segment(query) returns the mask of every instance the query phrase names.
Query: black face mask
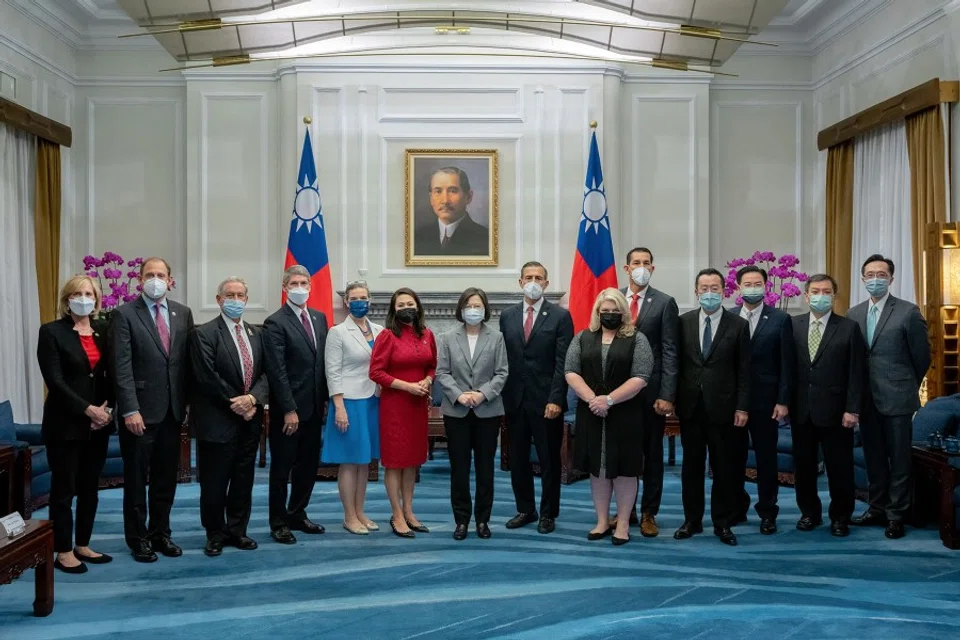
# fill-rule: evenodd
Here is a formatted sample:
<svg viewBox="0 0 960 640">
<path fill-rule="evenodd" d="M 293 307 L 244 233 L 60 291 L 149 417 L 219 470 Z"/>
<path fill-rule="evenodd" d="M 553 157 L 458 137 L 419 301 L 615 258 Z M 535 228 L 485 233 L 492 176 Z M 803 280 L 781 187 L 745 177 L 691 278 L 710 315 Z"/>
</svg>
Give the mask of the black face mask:
<svg viewBox="0 0 960 640">
<path fill-rule="evenodd" d="M 600 313 L 600 322 L 602 326 L 607 329 L 612 330 L 620 328 L 623 322 L 622 314 L 618 313 Z"/>
<path fill-rule="evenodd" d="M 418 313 L 416 309 L 412 308 L 405 308 L 396 312 L 396 317 L 401 323 L 410 324 L 416 321 Z"/>
</svg>

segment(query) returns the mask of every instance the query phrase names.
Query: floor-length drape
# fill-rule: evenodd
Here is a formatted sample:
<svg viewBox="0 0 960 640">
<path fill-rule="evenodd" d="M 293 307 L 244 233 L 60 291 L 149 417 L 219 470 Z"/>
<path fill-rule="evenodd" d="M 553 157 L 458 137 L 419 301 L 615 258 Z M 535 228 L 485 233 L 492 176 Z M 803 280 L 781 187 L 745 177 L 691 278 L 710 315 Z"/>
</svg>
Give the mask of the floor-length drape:
<svg viewBox="0 0 960 640">
<path fill-rule="evenodd" d="M 854 174 L 853 223 L 850 284 L 850 306 L 868 299 L 868 295 L 861 281 L 860 266 L 870 254 L 879 253 L 894 261 L 897 270 L 889 291 L 895 296 L 916 303 L 911 208 L 910 170 L 905 122 L 901 120 L 859 136 L 854 147 Z"/>
<path fill-rule="evenodd" d="M 0 235 L 0 264 L 3 275 L 0 279 L 0 391 L 0 400 L 10 399 L 14 412 L 14 419 L 19 422 L 41 422 L 43 385 L 35 355 L 40 319 L 37 297 L 37 275 L 34 245 L 34 222 L 36 151 L 37 139 L 0 122 Z"/>
<path fill-rule="evenodd" d="M 906 118 L 906 134 L 910 169 L 911 223 L 915 288 L 918 294 L 918 301 L 922 296 L 922 272 L 924 241 L 928 223 L 947 222 L 947 186 L 945 177 L 946 145 L 940 110 L 945 106 L 941 105 L 923 111 Z"/>
<path fill-rule="evenodd" d="M 56 319 L 57 300 L 59 287 L 61 206 L 61 154 L 60 145 L 43 139 L 38 139 L 36 178 L 35 225 L 35 247 L 37 280 L 40 317 L 41 322 L 48 322 Z"/>
<path fill-rule="evenodd" d="M 826 185 L 826 271 L 839 282 L 841 290 L 836 294 L 835 309 L 838 313 L 844 313 L 848 307 L 849 295 L 848 284 L 850 280 L 853 212 L 854 148 L 854 140 L 849 140 L 828 149 Z"/>
</svg>

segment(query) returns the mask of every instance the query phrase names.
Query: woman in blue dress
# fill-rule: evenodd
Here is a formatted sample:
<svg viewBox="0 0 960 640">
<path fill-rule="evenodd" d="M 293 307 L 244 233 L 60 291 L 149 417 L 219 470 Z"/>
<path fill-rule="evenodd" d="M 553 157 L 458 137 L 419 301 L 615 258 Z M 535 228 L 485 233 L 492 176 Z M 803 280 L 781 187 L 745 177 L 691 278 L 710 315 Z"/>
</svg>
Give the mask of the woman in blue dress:
<svg viewBox="0 0 960 640">
<path fill-rule="evenodd" d="M 367 319 L 370 303 L 369 290 L 365 282 L 352 282 L 347 285 L 344 298 L 350 313 L 344 322 L 330 329 L 326 340 L 325 353 L 325 366 L 331 401 L 323 436 L 322 462 L 341 465 L 338 472 L 338 488 L 344 511 L 343 527 L 352 534 L 364 535 L 379 528 L 364 512 L 369 462 L 379 458 L 379 388 L 369 377 L 369 363 L 375 338 L 383 328 Z"/>
</svg>

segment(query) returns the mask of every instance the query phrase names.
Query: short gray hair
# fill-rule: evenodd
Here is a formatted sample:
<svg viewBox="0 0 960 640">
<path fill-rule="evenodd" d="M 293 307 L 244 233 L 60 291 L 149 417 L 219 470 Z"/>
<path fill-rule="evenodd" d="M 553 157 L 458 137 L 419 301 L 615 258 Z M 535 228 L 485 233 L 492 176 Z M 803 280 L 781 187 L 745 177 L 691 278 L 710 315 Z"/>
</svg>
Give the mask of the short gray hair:
<svg viewBox="0 0 960 640">
<path fill-rule="evenodd" d="M 248 296 L 248 286 L 244 279 L 236 276 L 229 276 L 222 281 L 218 286 L 217 295 L 223 297 L 225 293 L 225 288 L 229 283 L 238 283 L 244 286 L 244 296 Z"/>
<path fill-rule="evenodd" d="M 366 281 L 360 280 L 355 280 L 347 283 L 344 293 L 344 299 L 348 298 L 351 291 L 358 289 L 364 289 L 369 297 L 370 292 L 369 287 Z"/>
<path fill-rule="evenodd" d="M 303 265 L 295 264 L 285 269 L 283 277 L 283 285 L 285 288 L 293 276 L 304 276 L 309 280 L 311 276 L 308 270 Z"/>
</svg>

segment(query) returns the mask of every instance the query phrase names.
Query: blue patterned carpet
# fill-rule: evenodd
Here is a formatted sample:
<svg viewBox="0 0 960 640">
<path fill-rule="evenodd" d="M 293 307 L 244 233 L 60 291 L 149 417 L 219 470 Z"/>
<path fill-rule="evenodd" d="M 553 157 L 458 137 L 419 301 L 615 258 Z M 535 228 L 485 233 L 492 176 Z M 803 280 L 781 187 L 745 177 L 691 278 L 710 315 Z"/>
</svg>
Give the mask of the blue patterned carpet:
<svg viewBox="0 0 960 640">
<path fill-rule="evenodd" d="M 761 537 L 756 517 L 737 529 L 740 546 L 729 549 L 708 533 L 680 543 L 670 536 L 681 520 L 679 467 L 668 467 L 660 538 L 643 540 L 636 532 L 630 544 L 615 549 L 608 540 L 588 543 L 584 536 L 595 520 L 586 480 L 563 488 L 562 511 L 555 534 L 539 536 L 533 527 L 507 532 L 502 523 L 515 512 L 508 474 L 498 471 L 492 540 L 452 541 L 447 462 L 442 451 L 427 465 L 416 495 L 417 514 L 434 531 L 409 542 L 389 533 L 388 508 L 382 483 L 371 486 L 368 513 L 382 525 L 381 531 L 362 538 L 343 532 L 335 483 L 318 483 L 309 515 L 329 528 L 325 536 L 302 535 L 293 548 L 271 542 L 266 524 L 266 474 L 259 470 L 251 535 L 261 543 L 259 551 L 245 552 L 230 548 L 220 558 L 205 558 L 198 512 L 198 485 L 179 486 L 173 520 L 175 540 L 185 548 L 185 557 L 137 565 L 124 550 L 120 490 L 102 491 L 95 547 L 117 558 L 78 577 L 56 573 L 56 606 L 49 619 L 32 618 L 32 575 L 0 588 L 0 637 L 22 640 L 89 638 L 119 639 L 296 638 L 529 638 L 533 639 L 673 637 L 684 638 L 957 638 L 960 631 L 960 553 L 943 548 L 934 529 L 910 530 L 903 541 L 886 541 L 880 529 L 854 529 L 849 539 L 832 539 L 826 527 L 807 534 L 793 529 L 798 515 L 791 489 L 781 492 L 780 534 Z"/>
</svg>

